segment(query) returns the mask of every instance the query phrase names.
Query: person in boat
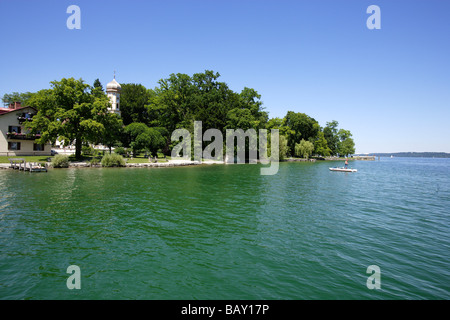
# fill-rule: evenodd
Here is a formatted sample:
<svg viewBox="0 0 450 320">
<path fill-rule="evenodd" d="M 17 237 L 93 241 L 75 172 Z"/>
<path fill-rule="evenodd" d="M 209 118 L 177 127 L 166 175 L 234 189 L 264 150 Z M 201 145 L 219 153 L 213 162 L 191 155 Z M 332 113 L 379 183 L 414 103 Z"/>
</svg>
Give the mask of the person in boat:
<svg viewBox="0 0 450 320">
<path fill-rule="evenodd" d="M 345 169 L 348 169 L 348 158 L 346 158 L 345 163 Z"/>
</svg>

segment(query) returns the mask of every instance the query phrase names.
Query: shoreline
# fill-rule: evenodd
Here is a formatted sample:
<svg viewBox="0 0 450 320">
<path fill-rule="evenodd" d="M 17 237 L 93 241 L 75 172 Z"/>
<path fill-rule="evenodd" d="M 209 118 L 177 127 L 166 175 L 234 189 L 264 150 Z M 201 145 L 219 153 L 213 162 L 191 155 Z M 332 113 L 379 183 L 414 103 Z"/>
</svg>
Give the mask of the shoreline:
<svg viewBox="0 0 450 320">
<path fill-rule="evenodd" d="M 187 166 L 210 165 L 217 164 L 222 165 L 226 165 L 225 161 L 203 160 L 202 162 L 187 160 L 170 160 L 166 162 L 131 163 L 127 163 L 122 167 L 114 167 L 117 168 L 149 168 L 178 167 Z M 49 169 L 58 169 L 81 168 L 111 168 L 109 167 L 104 167 L 100 164 L 92 165 L 88 162 L 82 161 L 78 162 L 74 161 L 69 163 L 69 167 L 65 168 L 53 168 L 50 164 Z M 279 160 L 279 162 L 311 162 L 313 163 L 319 161 L 345 161 L 345 159 L 320 159 L 290 158 L 285 158 L 287 159 Z M 8 170 L 9 169 L 14 170 L 9 163 L 0 163 L 0 169 Z M 356 159 L 348 159 L 351 161 Z M 229 163 L 232 164 L 237 164 L 235 163 Z"/>
</svg>

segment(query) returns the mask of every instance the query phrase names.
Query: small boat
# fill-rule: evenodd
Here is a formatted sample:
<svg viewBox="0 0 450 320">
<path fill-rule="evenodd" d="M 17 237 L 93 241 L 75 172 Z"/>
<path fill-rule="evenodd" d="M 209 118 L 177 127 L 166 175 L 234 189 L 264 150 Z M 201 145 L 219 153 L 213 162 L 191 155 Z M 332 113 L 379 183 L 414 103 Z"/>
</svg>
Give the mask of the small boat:
<svg viewBox="0 0 450 320">
<path fill-rule="evenodd" d="M 336 167 L 332 168 L 329 168 L 330 171 L 348 172 L 357 172 L 357 169 L 349 169 L 343 168 Z"/>
</svg>

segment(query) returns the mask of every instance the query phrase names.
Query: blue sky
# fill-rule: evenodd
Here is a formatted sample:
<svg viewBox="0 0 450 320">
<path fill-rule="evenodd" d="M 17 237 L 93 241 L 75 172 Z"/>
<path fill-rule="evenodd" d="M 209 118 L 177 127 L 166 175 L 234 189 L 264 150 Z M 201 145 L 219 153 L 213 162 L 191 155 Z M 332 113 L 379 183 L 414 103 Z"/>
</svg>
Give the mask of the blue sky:
<svg viewBox="0 0 450 320">
<path fill-rule="evenodd" d="M 50 86 L 48 82 L 66 77 L 82 78 L 91 85 L 97 77 L 104 85 L 112 79 L 115 69 L 119 83 L 140 83 L 149 88 L 157 87 L 157 81 L 174 73 L 192 73 L 214 70 L 221 74 L 220 80 L 239 93 L 245 86 L 257 89 L 270 117 L 283 117 L 288 110 L 307 113 L 324 126 L 327 121 L 337 120 L 340 126 L 353 132 L 357 153 L 416 151 L 450 152 L 450 1 L 438 0 L 416 1 L 314 0 L 235 0 L 219 1 L 213 0 L 153 1 L 135 0 L 107 1 L 103 0 L 87 1 L 64 0 L 42 1 L 0 0 L 0 96 L 12 92 L 36 91 Z M 67 7 L 73 4 L 81 8 L 81 30 L 70 30 L 66 27 Z M 370 30 L 366 27 L 367 7 L 373 4 L 381 8 L 381 30 Z"/>
</svg>

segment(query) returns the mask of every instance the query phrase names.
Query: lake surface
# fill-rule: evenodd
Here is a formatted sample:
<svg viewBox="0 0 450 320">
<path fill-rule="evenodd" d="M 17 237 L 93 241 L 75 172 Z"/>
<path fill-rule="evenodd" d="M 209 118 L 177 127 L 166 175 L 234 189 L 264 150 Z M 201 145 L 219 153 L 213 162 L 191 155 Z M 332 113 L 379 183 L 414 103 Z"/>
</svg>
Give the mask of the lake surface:
<svg viewBox="0 0 450 320">
<path fill-rule="evenodd" d="M 55 169 L 45 173 L 29 173 L 5 170 L 0 171 L 0 299 L 450 299 L 450 159 L 400 158 L 381 158 L 380 161 L 352 161 L 349 166 L 359 170 L 355 173 L 330 172 L 327 167 L 342 166 L 343 162 L 281 163 L 278 175 L 260 176 L 260 165 L 208 165 L 192 167 L 150 168 Z M 81 268 L 81 290 L 68 290 L 66 268 L 75 264 Z M 381 271 L 381 289 L 370 290 L 366 285 L 369 265 L 378 265 Z"/>
</svg>

